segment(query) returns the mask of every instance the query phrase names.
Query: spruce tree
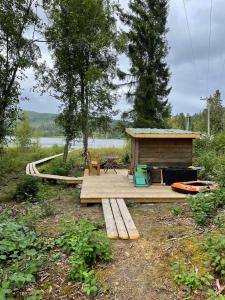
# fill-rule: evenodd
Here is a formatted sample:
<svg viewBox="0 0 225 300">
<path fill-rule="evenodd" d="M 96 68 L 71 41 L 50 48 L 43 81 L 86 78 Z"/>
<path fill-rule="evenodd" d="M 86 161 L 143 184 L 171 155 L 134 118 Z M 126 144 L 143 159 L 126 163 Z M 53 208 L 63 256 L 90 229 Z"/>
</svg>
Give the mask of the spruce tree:
<svg viewBox="0 0 225 300">
<path fill-rule="evenodd" d="M 165 127 L 164 121 L 170 114 L 171 108 L 167 98 L 170 92 L 169 81 L 170 75 L 169 68 L 166 62 L 166 57 L 168 53 L 168 45 L 166 37 L 167 31 L 168 0 L 131 0 L 129 4 L 129 13 L 121 15 L 123 21 L 129 28 L 128 35 L 128 46 L 127 53 L 131 63 L 130 74 L 134 85 L 133 102 L 133 109 L 131 113 L 134 122 L 134 126 L 139 127 Z"/>
</svg>

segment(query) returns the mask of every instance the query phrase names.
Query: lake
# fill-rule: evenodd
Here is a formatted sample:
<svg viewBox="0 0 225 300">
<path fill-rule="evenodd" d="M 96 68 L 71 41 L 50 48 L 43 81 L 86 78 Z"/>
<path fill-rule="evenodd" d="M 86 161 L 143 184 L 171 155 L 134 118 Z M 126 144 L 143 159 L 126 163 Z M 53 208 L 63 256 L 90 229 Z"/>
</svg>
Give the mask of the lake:
<svg viewBox="0 0 225 300">
<path fill-rule="evenodd" d="M 125 140 L 121 139 L 94 139 L 90 138 L 89 141 L 89 147 L 92 148 L 101 148 L 114 147 L 121 148 L 125 146 L 126 142 Z M 51 146 L 58 144 L 56 145 L 63 146 L 65 143 L 65 139 L 63 138 L 55 138 L 45 137 L 41 137 L 39 140 L 42 147 L 48 147 L 46 148 L 53 147 Z M 82 140 L 78 140 L 78 141 L 72 143 L 71 147 L 74 149 L 78 149 L 82 148 L 83 144 L 82 145 Z"/>
</svg>

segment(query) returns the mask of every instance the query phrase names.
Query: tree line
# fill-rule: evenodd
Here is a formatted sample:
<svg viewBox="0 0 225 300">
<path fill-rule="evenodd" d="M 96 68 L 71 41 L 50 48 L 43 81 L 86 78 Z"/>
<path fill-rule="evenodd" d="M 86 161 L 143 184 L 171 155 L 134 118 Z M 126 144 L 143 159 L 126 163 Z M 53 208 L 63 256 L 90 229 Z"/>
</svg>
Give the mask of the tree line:
<svg viewBox="0 0 225 300">
<path fill-rule="evenodd" d="M 169 127 L 181 129 L 188 129 L 194 131 L 207 132 L 207 128 L 208 112 L 207 108 L 200 112 L 201 113 L 196 113 L 192 115 L 185 115 L 184 113 L 180 113 L 174 116 L 170 116 L 167 121 Z M 210 108 L 210 121 L 211 133 L 214 135 L 221 132 L 225 130 L 225 108 L 222 103 L 221 94 L 219 90 L 216 90 L 214 94 L 209 98 Z"/>
</svg>

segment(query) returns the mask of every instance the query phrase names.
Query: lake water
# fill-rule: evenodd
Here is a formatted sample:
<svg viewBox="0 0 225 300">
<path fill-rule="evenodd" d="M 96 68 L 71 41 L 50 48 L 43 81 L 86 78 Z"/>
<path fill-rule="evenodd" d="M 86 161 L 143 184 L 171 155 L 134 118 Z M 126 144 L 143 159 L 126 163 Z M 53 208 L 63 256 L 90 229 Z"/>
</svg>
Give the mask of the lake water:
<svg viewBox="0 0 225 300">
<path fill-rule="evenodd" d="M 91 139 L 90 137 L 89 142 L 89 147 L 92 148 L 101 148 L 114 147 L 121 148 L 125 146 L 126 141 L 122 139 Z M 55 138 L 43 137 L 39 139 L 39 140 L 42 147 L 53 147 L 51 146 L 58 144 L 56 145 L 63 146 L 65 143 L 65 139 L 63 138 Z M 82 140 L 80 140 L 72 143 L 71 147 L 74 149 L 78 149 L 82 148 Z"/>
</svg>

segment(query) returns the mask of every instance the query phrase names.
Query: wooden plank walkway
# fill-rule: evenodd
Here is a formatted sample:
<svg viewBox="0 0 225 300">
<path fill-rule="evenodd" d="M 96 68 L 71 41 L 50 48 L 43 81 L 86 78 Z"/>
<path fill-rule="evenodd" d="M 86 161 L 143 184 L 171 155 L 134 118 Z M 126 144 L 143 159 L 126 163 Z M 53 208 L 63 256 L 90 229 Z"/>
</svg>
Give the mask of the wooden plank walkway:
<svg viewBox="0 0 225 300">
<path fill-rule="evenodd" d="M 102 199 L 102 203 L 104 216 L 106 225 L 107 236 L 111 239 L 138 239 L 140 236 L 125 203 L 124 199 Z"/>
<path fill-rule="evenodd" d="M 49 174 L 46 174 L 40 173 L 36 167 L 36 166 L 44 163 L 58 157 L 62 156 L 64 154 L 59 154 L 49 157 L 27 164 L 26 169 L 26 174 L 29 175 L 38 177 L 43 179 L 50 180 L 58 181 L 62 181 L 68 184 L 80 184 L 83 182 L 83 178 L 81 177 L 75 177 L 61 176 Z"/>
</svg>

